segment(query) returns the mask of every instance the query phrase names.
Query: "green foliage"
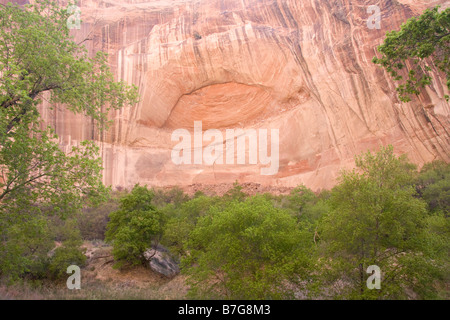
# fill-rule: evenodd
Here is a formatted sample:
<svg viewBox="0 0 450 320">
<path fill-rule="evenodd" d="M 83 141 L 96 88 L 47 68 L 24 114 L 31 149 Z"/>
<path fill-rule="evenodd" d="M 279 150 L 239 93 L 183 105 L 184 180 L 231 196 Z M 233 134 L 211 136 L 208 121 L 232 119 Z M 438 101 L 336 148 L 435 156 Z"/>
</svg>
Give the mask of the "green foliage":
<svg viewBox="0 0 450 320">
<path fill-rule="evenodd" d="M 142 186 L 136 185 L 131 192 L 120 199 L 119 210 L 111 213 L 106 232 L 106 241 L 111 242 L 113 246 L 113 254 L 114 258 L 117 262 L 115 267 L 121 267 L 127 264 L 133 265 L 144 264 L 146 260 L 143 254 L 146 250 L 159 241 L 162 235 L 165 220 L 163 215 L 152 205 L 153 192 Z"/>
<path fill-rule="evenodd" d="M 421 171 L 416 184 L 416 188 L 420 196 L 427 202 L 429 211 L 433 213 L 442 212 L 448 218 L 450 211 L 450 165 L 442 161 L 435 161 L 424 165 Z"/>
<path fill-rule="evenodd" d="M 107 198 L 108 190 L 102 183 L 99 149 L 93 142 L 83 142 L 66 153 L 60 149 L 57 136 L 52 128 L 43 126 L 38 107 L 45 97 L 46 105 L 51 109 L 64 107 L 73 112 L 83 114 L 93 119 L 100 131 L 108 125 L 107 115 L 110 110 L 137 103 L 137 89 L 122 82 L 116 82 L 108 66 L 106 55 L 100 52 L 93 58 L 89 58 L 86 48 L 74 42 L 69 33 L 67 22 L 70 14 L 56 2 L 47 0 L 39 0 L 23 7 L 11 3 L 0 6 L 0 215 L 1 248 L 0 259 L 0 273 L 11 278 L 40 273 L 48 264 L 47 253 L 53 247 L 50 222 L 48 216 L 57 215 L 64 218 L 74 214 L 88 200 L 98 202 Z"/>
<path fill-rule="evenodd" d="M 186 254 L 186 243 L 188 240 L 190 234 L 197 224 L 198 219 L 206 215 L 211 207 L 220 203 L 221 199 L 218 197 L 199 196 L 191 200 L 182 204 L 180 208 L 176 209 L 172 204 L 163 209 L 165 215 L 168 219 L 164 234 L 163 243 L 170 248 L 173 253 L 181 256 Z"/>
<path fill-rule="evenodd" d="M 447 86 L 450 90 L 450 7 L 439 13 L 439 6 L 431 10 L 427 9 L 421 16 L 409 19 L 406 23 L 402 25 L 400 31 L 394 31 L 387 33 L 384 43 L 378 47 L 378 51 L 382 54 L 381 58 L 374 57 L 373 62 L 382 66 L 391 75 L 394 80 L 402 82 L 397 89 L 401 101 L 407 102 L 411 100 L 410 95 L 412 94 L 419 95 L 420 89 L 431 84 L 432 79 L 431 72 L 437 69 L 442 72 L 446 76 Z M 446 96 L 447 101 L 450 98 Z"/>
<path fill-rule="evenodd" d="M 36 101 L 44 92 L 49 92 L 48 102 L 53 106 L 57 103 L 63 104 L 71 111 L 84 113 L 90 116 L 102 124 L 106 121 L 106 117 L 108 109 L 116 109 L 128 104 L 134 104 L 137 99 L 137 89 L 122 82 L 114 82 L 114 77 L 108 66 L 105 53 L 100 52 L 91 60 L 85 47 L 77 44 L 69 34 L 67 22 L 70 15 L 66 9 L 53 1 L 47 0 L 38 0 L 32 5 L 27 5 L 25 10 L 19 6 L 10 3 L 0 7 L 0 74 L 2 74 L 0 85 L 0 106 L 5 109 L 15 108 L 18 116 L 32 111 Z"/>
<path fill-rule="evenodd" d="M 65 279 L 68 275 L 66 271 L 69 266 L 74 265 L 81 267 L 85 266 L 86 258 L 83 252 L 78 246 L 70 245 L 64 245 L 61 247 L 56 248 L 48 269 L 52 277 L 59 279 Z"/>
<path fill-rule="evenodd" d="M 376 154 L 368 153 L 356 159 L 357 170 L 342 172 L 339 185 L 334 188 L 330 201 L 332 209 L 321 224 L 320 234 L 327 259 L 322 259 L 322 266 L 326 280 L 329 284 L 341 278 L 347 285 L 339 294 L 348 298 L 366 299 L 381 298 L 406 298 L 405 285 L 424 296 L 433 295 L 432 280 L 443 271 L 438 259 L 442 256 L 440 249 L 432 244 L 442 241 L 436 234 L 427 232 L 428 217 L 425 203 L 416 197 L 416 192 L 412 185 L 414 178 L 414 167 L 406 161 L 405 157 L 396 158 L 393 149 L 389 147 L 380 149 Z M 382 290 L 369 290 L 366 285 L 367 275 L 366 270 L 369 265 L 378 265 L 382 271 Z"/>
<path fill-rule="evenodd" d="M 67 155 L 62 151 L 56 141 L 56 136 L 50 128 L 40 131 L 36 116 L 26 120 L 23 116 L 21 125 L 13 133 L 6 135 L 0 135 L 1 146 L 0 151 L 0 165 L 3 174 L 0 180 L 0 211 L 6 215 L 10 215 L 25 210 L 39 203 L 41 208 L 47 207 L 63 216 L 74 212 L 74 210 L 81 207 L 86 196 L 94 196 L 98 199 L 105 198 L 107 190 L 103 185 L 101 179 L 101 159 L 97 157 L 98 148 L 93 142 L 82 142 L 79 147 L 74 147 Z M 0 130 L 5 129 L 3 120 L 0 124 Z M 0 117 L 4 114 L 1 109 Z"/>
<path fill-rule="evenodd" d="M 103 199 L 106 191 L 101 182 L 101 161 L 98 157 L 98 148 L 93 142 L 82 142 L 79 147 L 74 147 L 66 154 L 58 147 L 58 138 L 51 128 L 41 128 L 41 118 L 37 107 L 45 94 L 50 109 L 62 104 L 74 113 L 84 113 L 96 121 L 100 129 L 106 125 L 106 118 L 108 110 L 135 103 L 137 99 L 137 89 L 120 82 L 114 82 L 104 54 L 99 52 L 94 59 L 89 59 L 85 48 L 75 43 L 69 35 L 67 24 L 69 13 L 54 2 L 46 0 L 38 0 L 32 5 L 28 5 L 24 8 L 11 4 L 0 7 L 0 165 L 2 172 L 0 182 L 0 210 L 11 212 L 19 206 L 23 208 L 34 203 L 50 203 L 63 213 L 81 207 L 83 197 L 96 195 Z"/>
<path fill-rule="evenodd" d="M 189 196 L 183 192 L 183 190 L 178 187 L 174 187 L 169 190 L 165 191 L 161 189 L 153 189 L 154 194 L 152 202 L 157 208 L 162 208 L 169 204 L 173 204 L 177 208 L 185 202 L 189 200 Z"/>
<path fill-rule="evenodd" d="M 0 245 L 0 274 L 10 282 L 14 282 L 24 277 L 41 278 L 45 276 L 47 266 L 49 259 L 47 255 L 50 250 L 54 247 L 54 242 L 47 221 L 43 217 L 24 214 L 21 218 L 9 223 L 7 227 L 3 227 L 0 231 L 2 238 Z"/>
<path fill-rule="evenodd" d="M 62 242 L 52 253 L 48 269 L 51 276 L 57 279 L 66 278 L 67 276 L 67 268 L 71 265 L 76 265 L 80 267 L 84 266 L 86 261 L 86 257 L 81 247 L 83 243 L 80 231 L 77 227 L 77 221 L 73 220 L 66 220 L 59 231 Z"/>
<path fill-rule="evenodd" d="M 291 194 L 284 198 L 282 207 L 288 209 L 298 220 L 303 222 L 307 222 L 311 224 L 315 224 L 319 219 L 322 215 L 329 211 L 329 208 L 327 202 L 321 199 L 311 190 L 307 188 L 303 185 L 291 190 Z"/>
<path fill-rule="evenodd" d="M 109 220 L 109 214 L 114 211 L 118 210 L 119 200 L 121 193 L 115 193 L 106 201 L 101 204 L 92 206 L 87 206 L 80 210 L 77 216 L 77 227 L 81 233 L 82 239 L 87 240 L 104 240 L 105 237 L 106 227 Z"/>
<path fill-rule="evenodd" d="M 248 195 L 244 192 L 242 190 L 243 188 L 236 180 L 233 184 L 233 188 L 232 188 L 225 193 L 223 197 L 225 201 L 234 201 L 232 200 L 240 201 L 244 201 Z"/>
<path fill-rule="evenodd" d="M 57 217 L 45 217 L 41 215 L 28 214 L 23 214 L 23 216 L 13 224 L 9 224 L 8 230 L 3 230 L 2 235 L 8 241 L 3 241 L 0 245 L 0 270 L 4 278 L 11 283 L 21 279 L 36 280 L 47 278 L 58 278 L 66 276 L 66 271 L 68 266 L 74 264 L 79 266 L 83 266 L 86 259 L 81 248 L 82 240 L 75 220 L 62 220 Z M 61 243 L 55 249 L 56 242 Z"/>
<path fill-rule="evenodd" d="M 199 297 L 237 299 L 268 299 L 292 297 L 292 293 L 287 285 L 287 281 L 291 278 L 298 269 L 305 256 L 304 248 L 309 248 L 307 242 L 312 240 L 299 231 L 295 219 L 288 213 L 283 210 L 275 208 L 269 200 L 262 196 L 254 196 L 242 202 L 235 200 L 231 202 L 224 208 L 212 207 L 207 215 L 200 218 L 195 228 L 190 235 L 188 246 L 189 255 L 183 261 L 185 271 L 189 276 L 191 287 L 190 296 Z"/>
</svg>

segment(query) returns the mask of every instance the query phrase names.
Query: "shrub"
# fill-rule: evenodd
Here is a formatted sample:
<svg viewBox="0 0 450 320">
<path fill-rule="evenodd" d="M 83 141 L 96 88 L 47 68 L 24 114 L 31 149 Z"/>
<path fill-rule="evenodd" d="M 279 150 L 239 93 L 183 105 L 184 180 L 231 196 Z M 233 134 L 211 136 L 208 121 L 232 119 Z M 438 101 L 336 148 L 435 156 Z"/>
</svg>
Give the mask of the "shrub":
<svg viewBox="0 0 450 320">
<path fill-rule="evenodd" d="M 142 186 L 136 185 L 131 192 L 120 199 L 119 210 L 111 213 L 106 232 L 106 241 L 111 242 L 113 246 L 113 255 L 116 262 L 115 267 L 121 267 L 127 264 L 135 265 L 144 264 L 146 260 L 143 255 L 145 251 L 151 247 L 152 243 L 159 242 L 163 232 L 164 219 L 160 211 L 157 211 L 152 202 L 153 192 Z"/>
<path fill-rule="evenodd" d="M 83 208 L 77 216 L 78 225 L 77 226 L 81 233 L 82 239 L 87 240 L 104 240 L 105 238 L 106 227 L 109 220 L 110 213 L 117 210 L 119 205 L 119 195 L 113 195 L 111 199 L 106 202 L 94 207 L 89 207 Z"/>
<path fill-rule="evenodd" d="M 233 184 L 233 188 L 230 189 L 224 194 L 223 199 L 226 201 L 234 201 L 232 200 L 240 201 L 244 201 L 247 197 L 248 195 L 244 192 L 242 191 L 243 187 L 236 181 Z"/>
<path fill-rule="evenodd" d="M 325 247 L 327 259 L 323 260 L 325 273 L 333 282 L 345 278 L 348 284 L 340 291 L 341 297 L 357 299 L 381 299 L 391 298 L 398 299 L 407 297 L 405 290 L 406 286 L 423 297 L 431 297 L 435 294 L 432 283 L 443 270 L 442 266 L 441 242 L 447 237 L 431 232 L 433 223 L 438 230 L 444 227 L 441 221 L 428 221 L 425 202 L 415 197 L 416 191 L 412 185 L 416 172 L 405 156 L 396 157 L 391 145 L 374 153 L 368 152 L 355 158 L 357 169 L 342 172 L 339 183 L 333 190 L 330 201 L 332 209 L 320 224 L 321 245 Z M 371 265 L 377 265 L 382 271 L 382 290 L 369 290 L 366 285 L 367 277 L 366 268 Z"/>
<path fill-rule="evenodd" d="M 27 217 L 24 213 L 23 221 L 18 221 L 8 226 L 7 230 L 2 230 L 2 241 L 0 241 L 0 274 L 9 282 L 15 282 L 26 277 L 33 279 L 40 279 L 45 277 L 46 270 L 48 263 L 48 252 L 53 248 L 54 244 L 48 224 L 47 220 L 43 217 Z"/>
<path fill-rule="evenodd" d="M 433 161 L 435 162 L 428 163 L 423 166 L 418 178 L 416 185 L 416 189 L 423 199 L 427 202 L 429 210 L 432 212 L 441 212 L 448 216 L 450 211 L 450 165 L 442 161 Z"/>
<path fill-rule="evenodd" d="M 175 187 L 167 191 L 160 189 L 152 189 L 153 194 L 152 203 L 155 207 L 159 209 L 164 207 L 169 204 L 173 204 L 176 208 L 177 207 L 181 206 L 184 202 L 189 201 L 189 196 L 184 193 L 182 189 L 178 187 Z"/>
<path fill-rule="evenodd" d="M 174 254 L 183 255 L 186 253 L 185 244 L 189 237 L 190 233 L 195 227 L 199 218 L 207 214 L 210 208 L 214 205 L 220 202 L 221 198 L 217 197 L 198 196 L 198 197 L 182 204 L 180 208 L 176 209 L 172 204 L 163 209 L 166 213 L 168 219 L 164 234 L 163 241 L 165 245 L 167 245 Z"/>
<path fill-rule="evenodd" d="M 191 233 L 188 245 L 189 256 L 182 260 L 183 270 L 188 274 L 191 287 L 190 296 L 202 298 L 258 299 L 292 298 L 292 292 L 288 289 L 287 282 L 298 270 L 301 262 L 305 262 L 305 253 L 304 249 L 310 247 L 311 237 L 298 230 L 294 217 L 284 210 L 275 208 L 269 200 L 262 196 L 256 196 L 241 202 L 235 200 L 224 208 L 217 206 L 211 208 L 208 214 L 200 218 L 195 228 Z"/>
<path fill-rule="evenodd" d="M 86 259 L 84 252 L 81 248 L 83 242 L 81 238 L 80 230 L 78 229 L 76 220 L 72 220 L 65 221 L 65 223 L 59 232 L 62 239 L 62 244 L 53 251 L 51 257 L 48 269 L 50 277 L 56 279 L 67 277 L 67 268 L 71 265 L 76 265 L 80 267 L 84 266 Z"/>
</svg>

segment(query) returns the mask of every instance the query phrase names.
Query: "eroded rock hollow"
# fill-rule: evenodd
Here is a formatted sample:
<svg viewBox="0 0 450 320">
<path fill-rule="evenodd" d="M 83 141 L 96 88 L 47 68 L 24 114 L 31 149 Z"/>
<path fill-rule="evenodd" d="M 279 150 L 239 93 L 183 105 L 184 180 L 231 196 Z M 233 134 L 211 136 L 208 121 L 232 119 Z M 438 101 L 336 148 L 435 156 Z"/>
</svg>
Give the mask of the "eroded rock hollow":
<svg viewBox="0 0 450 320">
<path fill-rule="evenodd" d="M 352 166 L 355 154 L 392 143 L 397 153 L 407 153 L 410 159 L 419 165 L 435 159 L 450 160 L 449 105 L 442 96 L 447 93 L 443 78 L 439 78 L 416 99 L 409 103 L 401 103 L 397 98 L 394 84 L 381 69 L 371 62 L 386 32 L 397 28 L 410 17 L 421 14 L 424 9 L 448 1 L 396 0 L 165 0 L 79 0 L 82 17 L 81 29 L 72 31 L 77 40 L 84 40 L 91 53 L 100 50 L 108 52 L 111 66 L 118 78 L 139 86 L 141 100 L 138 105 L 112 113 L 114 124 L 109 131 L 99 135 L 90 120 L 64 111 L 43 109 L 43 116 L 60 133 L 62 146 L 69 146 L 85 139 L 95 139 L 101 144 L 105 170 L 104 175 L 105 183 L 117 187 L 129 187 L 137 183 L 160 186 L 241 182 L 254 182 L 266 185 L 289 187 L 303 184 L 314 189 L 334 186 L 339 169 Z M 175 164 L 171 157 L 173 149 L 179 142 L 171 140 L 174 130 L 185 129 L 194 135 L 194 121 L 202 121 L 202 130 L 217 129 L 225 135 L 227 129 L 279 130 L 279 167 L 275 175 L 261 175 L 262 162 L 251 164 L 249 158 L 244 164 L 214 163 Z M 372 14 L 367 10 L 370 5 L 378 5 L 381 10 L 381 29 L 370 28 L 366 22 Z M 211 143 L 204 140 L 203 149 Z"/>
</svg>

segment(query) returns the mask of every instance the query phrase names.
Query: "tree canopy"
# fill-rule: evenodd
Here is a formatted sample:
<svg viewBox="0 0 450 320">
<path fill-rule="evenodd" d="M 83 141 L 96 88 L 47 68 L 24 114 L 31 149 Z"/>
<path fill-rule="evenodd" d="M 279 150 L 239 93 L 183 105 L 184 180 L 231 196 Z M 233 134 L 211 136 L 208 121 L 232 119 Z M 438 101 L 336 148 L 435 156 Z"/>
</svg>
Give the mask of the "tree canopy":
<svg viewBox="0 0 450 320">
<path fill-rule="evenodd" d="M 225 297 L 229 299 L 268 299 L 293 297 L 293 293 L 287 285 L 287 281 L 307 263 L 307 253 L 311 247 L 312 237 L 308 231 L 299 230 L 295 218 L 283 209 L 275 208 L 269 200 L 262 196 L 254 196 L 243 201 L 233 200 L 225 207 L 219 206 L 212 206 L 208 214 L 200 218 L 196 226 L 190 234 L 187 249 L 188 255 L 184 260 L 192 287 L 192 295 L 199 297 Z"/>
<path fill-rule="evenodd" d="M 77 207 L 81 196 L 97 193 L 102 190 L 101 175 L 101 162 L 98 158 L 98 147 L 92 142 L 84 142 L 75 147 L 67 154 L 62 152 L 58 145 L 58 138 L 52 128 L 44 126 L 37 106 L 45 99 L 51 109 L 61 106 L 76 113 L 82 113 L 95 120 L 97 129 L 102 130 L 107 124 L 107 115 L 109 110 L 133 104 L 137 101 L 137 90 L 123 82 L 116 82 L 112 73 L 109 69 L 106 55 L 100 51 L 91 59 L 85 47 L 76 43 L 70 35 L 67 22 L 70 15 L 65 8 L 50 0 L 38 0 L 32 5 L 19 6 L 10 3 L 0 7 L 0 166 L 2 175 L 0 179 L 0 208 L 15 202 L 20 196 L 29 203 L 38 201 L 42 203 L 56 201 L 62 205 Z"/>
<path fill-rule="evenodd" d="M 119 210 L 112 212 L 107 226 L 106 237 L 105 239 L 113 244 L 113 254 L 116 261 L 116 266 L 119 267 L 128 264 L 135 265 L 145 263 L 146 259 L 144 256 L 145 251 L 158 244 L 163 232 L 164 216 L 152 205 L 153 192 L 145 187 L 136 185 L 131 192 L 120 199 Z"/>
<path fill-rule="evenodd" d="M 429 229 L 430 221 L 435 220 L 427 213 L 425 201 L 417 197 L 414 185 L 415 167 L 408 163 L 405 156 L 397 158 L 393 153 L 391 145 L 374 154 L 370 152 L 356 158 L 356 170 L 342 172 L 339 184 L 333 190 L 330 200 L 332 209 L 324 218 L 321 224 L 321 235 L 328 259 L 322 262 L 327 265 L 347 284 L 345 289 L 341 291 L 341 296 L 361 299 L 374 298 L 405 298 L 404 284 L 408 284 L 414 290 L 425 296 L 434 294 L 433 279 L 438 278 L 444 274 L 445 270 L 445 250 L 441 244 L 443 239 L 448 237 L 448 233 L 434 233 Z M 382 271 L 381 290 L 370 290 L 366 285 L 367 276 L 366 269 L 372 265 L 377 265 Z M 445 229 L 446 221 L 438 218 L 439 228 Z"/>
<path fill-rule="evenodd" d="M 442 72 L 446 78 L 446 85 L 450 91 L 450 8 L 440 11 L 437 7 L 433 9 L 427 9 L 423 14 L 418 17 L 412 17 L 405 23 L 401 27 L 400 31 L 392 31 L 387 33 L 383 44 L 378 47 L 381 57 L 374 57 L 373 62 L 383 67 L 391 75 L 394 80 L 400 82 L 397 90 L 401 101 L 407 102 L 411 100 L 411 94 L 419 95 L 420 89 L 432 83 L 431 72 Z M 450 98 L 446 96 L 447 101 Z"/>
<path fill-rule="evenodd" d="M 102 162 L 99 156 L 99 147 L 92 141 L 84 141 L 65 152 L 61 149 L 54 128 L 45 125 L 39 111 L 42 102 L 51 109 L 66 108 L 75 113 L 83 114 L 93 119 L 97 130 L 104 130 L 108 124 L 107 115 L 110 110 L 134 104 L 138 101 L 137 88 L 116 80 L 109 68 L 106 53 L 98 52 L 91 58 L 84 46 L 75 42 L 66 23 L 70 15 L 67 9 L 50 0 L 37 0 L 31 5 L 20 6 L 15 4 L 0 5 L 0 233 L 2 237 L 0 244 L 0 274 L 6 270 L 21 274 L 30 270 L 33 260 L 46 261 L 49 242 L 35 247 L 49 237 L 48 216 L 57 215 L 65 218 L 80 208 L 86 199 L 104 199 L 108 193 L 102 182 Z M 28 236 L 32 249 L 22 243 Z M 61 255 L 66 256 L 70 250 Z"/>
</svg>

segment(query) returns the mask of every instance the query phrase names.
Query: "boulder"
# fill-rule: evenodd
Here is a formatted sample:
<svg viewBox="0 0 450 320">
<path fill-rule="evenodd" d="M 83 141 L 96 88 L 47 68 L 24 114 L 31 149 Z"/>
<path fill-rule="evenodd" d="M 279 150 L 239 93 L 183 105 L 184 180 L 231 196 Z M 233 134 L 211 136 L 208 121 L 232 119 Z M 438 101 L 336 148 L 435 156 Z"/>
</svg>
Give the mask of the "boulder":
<svg viewBox="0 0 450 320">
<path fill-rule="evenodd" d="M 180 271 L 179 265 L 178 264 L 165 247 L 159 245 L 155 248 L 149 249 L 144 253 L 145 258 L 149 261 L 149 265 L 152 270 L 169 278 L 176 276 Z"/>
</svg>

